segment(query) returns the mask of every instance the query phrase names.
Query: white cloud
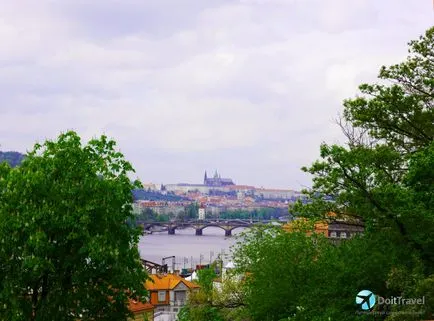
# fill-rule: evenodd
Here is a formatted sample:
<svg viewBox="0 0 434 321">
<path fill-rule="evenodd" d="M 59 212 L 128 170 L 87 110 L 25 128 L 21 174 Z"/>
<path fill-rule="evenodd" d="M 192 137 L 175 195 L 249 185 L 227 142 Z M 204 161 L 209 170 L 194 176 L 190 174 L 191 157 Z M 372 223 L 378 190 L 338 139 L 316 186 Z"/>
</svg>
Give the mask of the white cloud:
<svg viewBox="0 0 434 321">
<path fill-rule="evenodd" d="M 307 179 L 296 169 L 317 157 L 319 143 L 324 140 L 335 141 L 342 138 L 332 121 L 340 109 L 342 99 L 354 95 L 359 82 L 374 80 L 380 65 L 399 62 L 406 55 L 406 42 L 416 37 L 432 24 L 431 4 L 420 1 L 409 7 L 407 1 L 341 0 L 311 0 L 227 1 L 223 0 L 185 1 L 183 7 L 176 0 L 146 1 L 64 1 L 60 2 L 20 0 L 12 1 L 0 0 L 0 93 L 2 100 L 0 107 L 0 143 L 3 149 L 26 150 L 37 140 L 54 136 L 67 129 L 77 129 L 86 139 L 104 132 L 114 137 L 138 169 L 138 174 L 147 180 L 168 182 L 174 180 L 189 181 L 206 167 L 222 166 L 221 171 L 232 172 L 247 181 L 237 181 L 277 187 L 296 186 L 298 181 L 306 183 Z M 171 168 L 187 168 L 180 177 Z M 148 154 L 157 149 L 158 154 Z"/>
</svg>

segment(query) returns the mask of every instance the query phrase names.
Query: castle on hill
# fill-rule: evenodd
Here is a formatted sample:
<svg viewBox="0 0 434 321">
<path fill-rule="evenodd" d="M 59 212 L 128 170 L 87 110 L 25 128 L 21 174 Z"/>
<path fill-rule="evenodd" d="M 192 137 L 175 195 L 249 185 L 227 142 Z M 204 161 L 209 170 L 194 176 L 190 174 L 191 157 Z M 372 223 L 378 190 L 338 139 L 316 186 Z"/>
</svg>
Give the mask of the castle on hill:
<svg viewBox="0 0 434 321">
<path fill-rule="evenodd" d="M 208 177 L 207 171 L 205 171 L 203 181 L 201 184 L 180 183 L 176 184 L 167 184 L 163 186 L 161 190 L 168 192 L 182 193 L 185 194 L 191 192 L 200 193 L 206 195 L 210 195 L 213 191 L 217 191 L 225 193 L 231 193 L 236 192 L 238 197 L 244 195 L 253 196 L 265 200 L 269 199 L 274 200 L 290 200 L 300 196 L 302 193 L 292 190 L 283 190 L 275 189 L 257 188 L 253 186 L 237 185 L 229 178 L 222 178 L 220 174 L 216 171 L 212 177 Z"/>
<path fill-rule="evenodd" d="M 217 170 L 216 170 L 213 177 L 211 177 L 211 178 L 207 176 L 207 172 L 205 170 L 203 185 L 208 186 L 216 187 L 220 187 L 232 185 L 235 185 L 231 178 L 221 178 L 220 174 L 218 174 Z"/>
</svg>

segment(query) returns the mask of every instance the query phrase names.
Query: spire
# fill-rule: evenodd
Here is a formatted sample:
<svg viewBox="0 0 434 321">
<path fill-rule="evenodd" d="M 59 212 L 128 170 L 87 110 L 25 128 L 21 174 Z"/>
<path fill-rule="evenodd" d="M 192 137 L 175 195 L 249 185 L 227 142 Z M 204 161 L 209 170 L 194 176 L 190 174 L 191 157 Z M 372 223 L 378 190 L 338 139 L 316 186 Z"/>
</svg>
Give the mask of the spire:
<svg viewBox="0 0 434 321">
<path fill-rule="evenodd" d="M 207 173 L 205 169 L 204 180 L 204 184 L 206 184 L 207 180 Z"/>
<path fill-rule="evenodd" d="M 214 178 L 218 178 L 218 173 L 216 169 L 215 171 Z"/>
</svg>

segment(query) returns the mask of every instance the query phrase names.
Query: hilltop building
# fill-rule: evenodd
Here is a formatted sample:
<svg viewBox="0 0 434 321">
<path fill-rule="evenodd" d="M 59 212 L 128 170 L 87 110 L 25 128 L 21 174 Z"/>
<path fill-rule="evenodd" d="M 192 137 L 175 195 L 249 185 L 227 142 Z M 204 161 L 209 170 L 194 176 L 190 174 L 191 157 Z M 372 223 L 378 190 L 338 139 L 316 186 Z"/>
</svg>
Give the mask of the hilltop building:
<svg viewBox="0 0 434 321">
<path fill-rule="evenodd" d="M 219 187 L 231 185 L 235 185 L 231 178 L 221 178 L 221 177 L 216 170 L 214 175 L 211 179 L 207 176 L 207 172 L 205 170 L 204 179 L 204 185 L 207 186 Z"/>
<path fill-rule="evenodd" d="M 230 178 L 222 178 L 220 174 L 216 171 L 212 177 L 209 177 L 207 171 L 204 171 L 203 183 L 194 183 L 196 184 L 185 183 L 169 184 L 162 186 L 160 190 L 169 193 L 173 193 L 177 195 L 184 195 L 190 193 L 195 193 L 212 196 L 220 197 L 220 201 L 225 201 L 229 204 L 229 198 L 233 198 L 240 202 L 249 203 L 251 199 L 252 203 L 256 201 L 292 202 L 298 199 L 302 199 L 306 198 L 300 192 L 287 189 L 277 189 L 257 188 L 253 186 L 243 185 L 238 185 Z M 207 203 L 208 206 L 212 201 L 208 199 L 200 201 Z"/>
</svg>

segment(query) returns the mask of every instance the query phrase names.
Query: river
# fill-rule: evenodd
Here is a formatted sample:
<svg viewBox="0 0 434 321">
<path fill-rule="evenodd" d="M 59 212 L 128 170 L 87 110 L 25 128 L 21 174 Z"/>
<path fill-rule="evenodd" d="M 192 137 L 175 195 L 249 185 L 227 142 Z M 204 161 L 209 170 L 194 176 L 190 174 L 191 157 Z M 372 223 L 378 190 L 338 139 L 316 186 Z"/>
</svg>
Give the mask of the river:
<svg viewBox="0 0 434 321">
<path fill-rule="evenodd" d="M 236 235 L 242 232 L 243 228 L 238 228 L 232 231 L 233 236 L 229 237 L 225 237 L 225 233 L 223 229 L 216 227 L 210 227 L 203 229 L 203 236 L 196 236 L 194 228 L 177 229 L 175 235 L 168 235 L 168 231 L 144 235 L 140 238 L 139 249 L 142 258 L 156 263 L 161 264 L 163 257 L 175 256 L 175 268 L 178 269 L 195 267 L 198 264 L 207 264 L 217 258 L 220 253 L 223 253 L 224 261 L 230 260 L 230 247 L 235 244 L 237 240 Z M 166 263 L 171 267 L 172 261 L 167 259 Z"/>
</svg>

